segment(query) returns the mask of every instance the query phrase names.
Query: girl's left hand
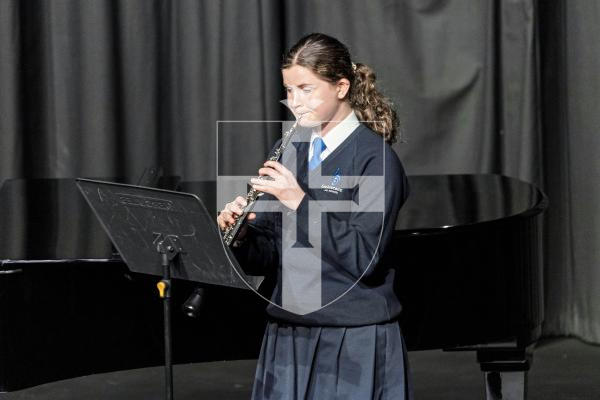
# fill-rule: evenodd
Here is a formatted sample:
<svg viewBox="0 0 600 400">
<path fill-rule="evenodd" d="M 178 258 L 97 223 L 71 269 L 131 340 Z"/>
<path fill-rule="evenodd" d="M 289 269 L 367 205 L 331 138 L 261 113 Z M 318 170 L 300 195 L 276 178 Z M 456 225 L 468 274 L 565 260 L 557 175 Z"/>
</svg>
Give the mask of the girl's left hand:
<svg viewBox="0 0 600 400">
<path fill-rule="evenodd" d="M 285 167 L 280 163 L 275 161 L 266 161 L 263 168 L 258 171 L 261 176 L 269 176 L 272 180 L 253 178 L 250 181 L 255 189 L 261 192 L 272 194 L 287 207 L 292 210 L 296 210 L 306 193 L 300 187 L 295 177 L 290 170 Z"/>
</svg>

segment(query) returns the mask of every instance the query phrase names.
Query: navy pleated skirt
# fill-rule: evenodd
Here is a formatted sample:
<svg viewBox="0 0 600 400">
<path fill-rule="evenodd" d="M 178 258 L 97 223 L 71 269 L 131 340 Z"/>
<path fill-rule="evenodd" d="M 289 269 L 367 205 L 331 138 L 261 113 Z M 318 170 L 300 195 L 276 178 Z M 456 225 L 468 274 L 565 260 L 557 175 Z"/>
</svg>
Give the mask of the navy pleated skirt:
<svg viewBox="0 0 600 400">
<path fill-rule="evenodd" d="M 356 327 L 319 327 L 297 326 L 276 322 L 268 322 L 257 366 L 252 396 L 252 400 L 310 400 L 314 399 L 399 400 L 412 400 L 412 395 L 406 349 L 398 323 L 394 322 Z"/>
</svg>

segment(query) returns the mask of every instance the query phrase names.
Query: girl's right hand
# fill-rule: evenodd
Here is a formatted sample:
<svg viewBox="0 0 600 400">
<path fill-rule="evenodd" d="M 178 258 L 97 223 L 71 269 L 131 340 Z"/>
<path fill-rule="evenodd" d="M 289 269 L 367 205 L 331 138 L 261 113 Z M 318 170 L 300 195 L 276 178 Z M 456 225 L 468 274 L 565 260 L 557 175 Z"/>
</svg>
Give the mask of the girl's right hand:
<svg viewBox="0 0 600 400">
<path fill-rule="evenodd" d="M 217 222 L 221 230 L 224 231 L 230 226 L 234 224 L 239 216 L 243 214 L 244 209 L 247 205 L 246 199 L 240 196 L 239 195 L 236 199 L 231 202 L 226 204 L 223 210 L 221 210 L 217 218 Z M 247 221 L 253 221 L 256 217 L 256 213 L 249 213 L 247 217 Z M 238 235 L 238 238 L 242 238 L 244 236 L 246 229 L 242 227 L 242 229 Z"/>
</svg>

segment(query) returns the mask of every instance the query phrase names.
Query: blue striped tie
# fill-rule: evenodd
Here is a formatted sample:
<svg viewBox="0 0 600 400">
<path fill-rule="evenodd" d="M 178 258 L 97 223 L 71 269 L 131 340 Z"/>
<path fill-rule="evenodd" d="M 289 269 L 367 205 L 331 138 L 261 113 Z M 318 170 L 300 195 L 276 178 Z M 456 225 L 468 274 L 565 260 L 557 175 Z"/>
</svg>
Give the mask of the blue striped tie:
<svg viewBox="0 0 600 400">
<path fill-rule="evenodd" d="M 318 137 L 313 140 L 312 144 L 313 148 L 313 153 L 312 157 L 309 162 L 309 170 L 313 170 L 320 165 L 321 161 L 321 156 L 322 152 L 327 148 L 324 142 L 321 137 Z"/>
</svg>

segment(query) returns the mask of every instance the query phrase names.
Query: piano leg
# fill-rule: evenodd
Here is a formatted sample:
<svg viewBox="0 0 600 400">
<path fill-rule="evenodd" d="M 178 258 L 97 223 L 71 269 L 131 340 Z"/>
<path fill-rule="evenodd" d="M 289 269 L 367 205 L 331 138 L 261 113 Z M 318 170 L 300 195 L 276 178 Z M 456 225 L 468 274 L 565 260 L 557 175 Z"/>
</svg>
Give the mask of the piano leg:
<svg viewBox="0 0 600 400">
<path fill-rule="evenodd" d="M 527 396 L 527 373 L 531 366 L 532 362 L 532 355 L 533 345 L 523 349 L 485 349 L 477 351 L 477 358 L 481 368 L 484 373 L 485 380 L 486 400 L 525 400 Z"/>
<path fill-rule="evenodd" d="M 522 400 L 526 399 L 527 373 L 526 371 L 514 372 L 507 372 L 489 371 L 485 373 L 486 400 Z"/>
</svg>

